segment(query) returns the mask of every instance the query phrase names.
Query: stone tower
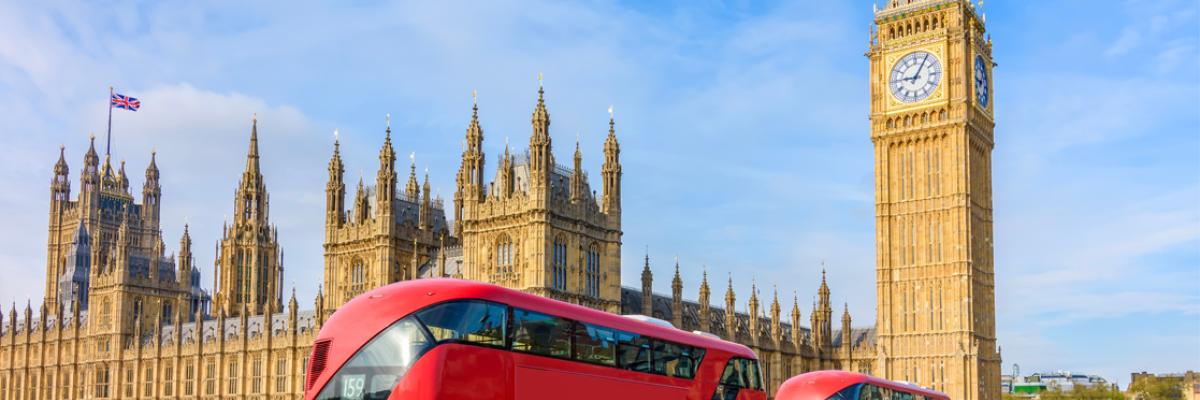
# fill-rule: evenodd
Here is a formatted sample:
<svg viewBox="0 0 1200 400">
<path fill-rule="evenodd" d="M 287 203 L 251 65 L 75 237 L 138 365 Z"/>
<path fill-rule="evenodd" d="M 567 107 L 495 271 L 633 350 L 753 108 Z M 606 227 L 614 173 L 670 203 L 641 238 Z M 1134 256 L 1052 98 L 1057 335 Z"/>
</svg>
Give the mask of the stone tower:
<svg viewBox="0 0 1200 400">
<path fill-rule="evenodd" d="M 875 374 L 889 379 L 910 381 L 948 393 L 952 399 L 999 399 L 1000 358 L 996 348 L 992 224 L 991 157 L 994 135 L 991 42 L 985 35 L 985 20 L 980 9 L 967 0 L 890 0 L 876 12 L 869 52 L 871 80 L 871 125 L 875 156 L 878 317 Z"/>
<path fill-rule="evenodd" d="M 423 277 L 452 275 L 438 267 L 438 255 L 457 247 L 455 237 L 443 239 L 449 232 L 442 199 L 431 195 L 427 172 L 423 184 L 418 183 L 415 164 L 415 154 L 410 156 L 410 171 L 405 188 L 399 189 L 396 168 L 396 153 L 393 146 L 389 115 L 378 157 L 379 166 L 373 187 L 366 185 L 361 175 L 348 211 L 344 179 L 344 168 L 340 151 L 340 139 L 335 139 L 333 153 L 328 165 L 327 197 L 324 252 L 325 262 L 322 316 L 326 316 L 354 297 L 370 289 L 399 281 Z"/>
<path fill-rule="evenodd" d="M 263 314 L 267 309 L 276 310 L 282 309 L 281 289 L 283 269 L 283 254 L 278 244 L 278 231 L 269 221 L 269 195 L 260 169 L 257 132 L 257 118 L 252 119 L 252 126 L 246 166 L 235 194 L 235 206 L 232 224 L 223 226 L 223 236 L 218 244 L 215 264 L 217 269 L 214 301 L 215 311 L 228 316 L 240 316 L 244 309 L 253 314 Z"/>
<path fill-rule="evenodd" d="M 621 234 L 619 190 L 621 171 L 614 121 L 610 112 L 609 131 L 604 147 L 602 198 L 591 190 L 587 174 L 582 167 L 582 154 L 577 143 L 572 166 L 556 164 L 550 134 L 550 116 L 545 103 L 544 89 L 539 86 L 537 101 L 531 119 L 532 130 L 527 152 L 513 155 L 507 147 L 499 159 L 495 180 L 488 185 L 483 182 L 484 155 L 482 149 L 483 132 L 478 120 L 478 106 L 474 107 L 467 130 L 455 199 L 455 228 L 462 241 L 463 277 L 526 291 L 534 294 L 614 312 L 620 309 L 620 266 Z"/>
</svg>

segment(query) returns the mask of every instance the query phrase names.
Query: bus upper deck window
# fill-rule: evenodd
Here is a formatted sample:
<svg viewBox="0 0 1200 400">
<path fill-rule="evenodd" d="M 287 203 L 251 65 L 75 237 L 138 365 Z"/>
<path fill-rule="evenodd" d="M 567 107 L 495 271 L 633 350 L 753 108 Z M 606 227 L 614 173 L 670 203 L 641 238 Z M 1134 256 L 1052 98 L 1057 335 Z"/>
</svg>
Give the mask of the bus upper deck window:
<svg viewBox="0 0 1200 400">
<path fill-rule="evenodd" d="M 575 326 L 575 334 L 574 359 L 582 361 L 610 366 L 616 366 L 616 357 L 615 353 L 616 343 L 615 332 L 611 329 L 580 323 Z"/>
<path fill-rule="evenodd" d="M 512 350 L 520 351 L 555 357 L 570 358 L 570 334 L 572 330 L 572 322 L 562 318 L 526 310 L 513 308 Z"/>
<path fill-rule="evenodd" d="M 439 304 L 425 309 L 417 313 L 417 317 L 425 326 L 438 342 L 449 341 L 462 341 L 500 347 L 504 346 L 507 311 L 505 306 L 493 303 L 481 301 L 457 301 Z"/>
</svg>

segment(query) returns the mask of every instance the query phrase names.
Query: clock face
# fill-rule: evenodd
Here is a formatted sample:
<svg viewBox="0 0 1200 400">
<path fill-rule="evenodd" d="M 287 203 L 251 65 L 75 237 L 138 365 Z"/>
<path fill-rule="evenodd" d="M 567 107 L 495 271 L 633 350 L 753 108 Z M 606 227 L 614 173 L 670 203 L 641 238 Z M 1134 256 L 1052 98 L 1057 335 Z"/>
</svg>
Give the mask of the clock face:
<svg viewBox="0 0 1200 400">
<path fill-rule="evenodd" d="M 974 69 L 974 87 L 977 99 L 981 107 L 987 107 L 990 98 L 988 72 L 985 61 L 981 56 L 977 56 L 975 60 Z"/>
<path fill-rule="evenodd" d="M 891 72 L 889 85 L 892 93 L 897 100 L 907 103 L 917 102 L 928 98 L 938 86 L 942 77 L 942 68 L 937 57 L 926 51 L 917 51 L 906 55 L 896 63 Z"/>
</svg>

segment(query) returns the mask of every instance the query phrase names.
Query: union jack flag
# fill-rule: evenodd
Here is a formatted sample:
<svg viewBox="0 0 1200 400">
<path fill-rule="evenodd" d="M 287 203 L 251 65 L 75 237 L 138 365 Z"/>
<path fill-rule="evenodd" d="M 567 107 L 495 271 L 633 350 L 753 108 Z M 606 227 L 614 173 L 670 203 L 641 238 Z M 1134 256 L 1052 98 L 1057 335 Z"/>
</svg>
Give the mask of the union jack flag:
<svg viewBox="0 0 1200 400">
<path fill-rule="evenodd" d="M 133 111 L 137 111 L 140 106 L 140 102 L 138 99 L 124 95 L 113 93 L 111 96 L 111 100 L 110 104 L 114 107 Z"/>
</svg>

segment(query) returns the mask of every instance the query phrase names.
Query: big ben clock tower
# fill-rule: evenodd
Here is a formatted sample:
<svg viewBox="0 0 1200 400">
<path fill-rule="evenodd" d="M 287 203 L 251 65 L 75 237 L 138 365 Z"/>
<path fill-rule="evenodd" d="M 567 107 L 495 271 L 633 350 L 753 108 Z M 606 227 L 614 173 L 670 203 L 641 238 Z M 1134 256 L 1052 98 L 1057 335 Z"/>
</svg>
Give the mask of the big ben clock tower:
<svg viewBox="0 0 1200 400">
<path fill-rule="evenodd" d="M 946 392 L 951 398 L 967 400 L 999 400 L 1000 358 L 996 344 L 992 230 L 991 157 L 994 141 L 991 41 L 985 37 L 985 19 L 979 7 L 966 0 L 888 0 L 875 11 L 875 27 L 869 52 L 871 81 L 871 138 L 874 145 L 877 261 L 877 358 L 875 374 L 892 380 L 905 380 Z"/>
</svg>

